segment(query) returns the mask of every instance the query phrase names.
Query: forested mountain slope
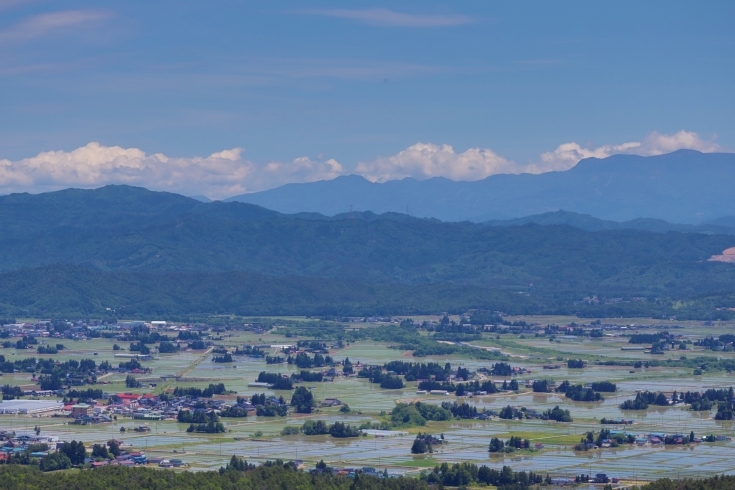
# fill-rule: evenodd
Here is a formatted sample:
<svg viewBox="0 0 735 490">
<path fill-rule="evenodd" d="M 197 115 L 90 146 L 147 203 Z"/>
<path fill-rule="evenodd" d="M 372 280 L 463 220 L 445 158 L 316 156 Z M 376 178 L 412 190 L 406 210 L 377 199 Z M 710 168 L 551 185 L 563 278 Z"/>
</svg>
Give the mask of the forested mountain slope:
<svg viewBox="0 0 735 490">
<path fill-rule="evenodd" d="M 158 312 L 179 301 L 198 311 L 238 308 L 236 304 L 251 305 L 253 310 L 268 312 L 271 305 L 317 305 L 337 304 L 366 305 L 390 304 L 393 296 L 411 307 L 411 298 L 424 305 L 439 304 L 435 299 L 447 295 L 446 305 L 482 306 L 476 299 L 485 296 L 489 305 L 500 309 L 509 300 L 499 292 L 513 293 L 514 303 L 561 306 L 591 295 L 680 299 L 732 293 L 735 288 L 735 265 L 707 262 L 707 258 L 735 245 L 735 236 L 677 232 L 657 233 L 634 230 L 587 231 L 566 225 L 489 226 L 471 223 L 444 223 L 434 219 L 419 219 L 401 215 L 348 214 L 334 218 L 315 215 L 285 215 L 246 203 L 203 203 L 181 196 L 122 186 L 112 186 L 92 191 L 71 190 L 39 195 L 13 195 L 0 198 L 0 271 L 8 272 L 0 302 L 13 307 L 25 302 L 41 310 L 45 308 L 37 296 L 48 295 L 55 287 L 43 277 L 53 277 L 69 299 L 78 296 L 79 305 L 158 304 L 150 307 Z M 54 264 L 77 265 L 84 269 L 43 269 Z M 199 293 L 188 296 L 174 285 L 178 282 Z M 116 273 L 106 280 L 93 271 Z M 142 292 L 152 289 L 157 292 L 147 299 Z M 530 298 L 525 303 L 519 299 L 518 292 Z M 157 277 L 167 288 L 157 288 Z"/>
</svg>

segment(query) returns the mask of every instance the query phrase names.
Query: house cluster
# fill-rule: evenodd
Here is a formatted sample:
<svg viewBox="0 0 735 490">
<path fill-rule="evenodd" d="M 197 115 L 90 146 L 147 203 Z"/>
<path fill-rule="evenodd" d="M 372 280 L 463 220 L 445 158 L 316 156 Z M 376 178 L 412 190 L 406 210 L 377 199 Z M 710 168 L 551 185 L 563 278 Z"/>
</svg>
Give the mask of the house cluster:
<svg viewBox="0 0 735 490">
<path fill-rule="evenodd" d="M 132 417 L 135 420 L 147 421 L 168 420 L 175 420 L 180 411 L 201 412 L 208 414 L 235 413 L 250 416 L 256 415 L 259 407 L 273 406 L 274 407 L 287 406 L 287 402 L 283 397 L 265 396 L 245 398 L 240 396 L 235 400 L 229 400 L 210 398 L 197 398 L 186 395 L 176 397 L 168 396 L 163 399 L 159 396 L 150 394 L 142 395 L 123 393 L 110 396 L 110 405 L 105 406 L 108 414 Z M 336 406 L 342 403 L 336 399 L 325 399 L 329 406 Z"/>
<path fill-rule="evenodd" d="M 111 323 L 99 320 L 54 321 L 48 320 L 40 320 L 34 323 L 25 322 L 4 324 L 1 327 L 4 336 L 17 337 L 30 337 L 59 339 L 82 340 L 101 336 L 103 332 L 118 332 L 118 335 L 123 335 L 136 327 L 145 327 L 152 331 L 160 330 L 173 332 L 197 330 L 195 325 L 175 325 L 162 321 L 132 321 Z"/>
<path fill-rule="evenodd" d="M 46 455 L 50 451 L 54 451 L 59 441 L 58 437 L 54 436 L 45 436 L 33 433 L 27 434 L 17 434 L 12 431 L 0 430 L 0 436 L 2 447 L 0 447 L 0 462 L 6 462 L 11 455 L 24 453 L 36 446 L 46 445 L 47 449 L 42 451 L 37 449 L 30 453 L 31 457 L 40 458 Z"/>
<path fill-rule="evenodd" d="M 189 396 L 168 397 L 164 400 L 160 396 L 149 394 L 140 395 L 136 394 L 123 393 L 110 396 L 110 406 L 113 413 L 131 417 L 135 420 L 151 421 L 172 419 L 176 419 L 179 410 L 203 411 L 207 412 L 212 411 L 218 412 L 226 407 L 225 400 L 202 398 L 193 398 Z"/>
<path fill-rule="evenodd" d="M 390 317 L 378 316 L 369 316 L 365 317 L 344 317 L 330 318 L 336 321 L 346 323 L 393 323 L 397 324 L 400 323 L 400 319 L 394 319 Z"/>
<path fill-rule="evenodd" d="M 327 473 L 341 476 L 349 478 L 355 478 L 358 474 L 361 475 L 372 476 L 378 478 L 389 478 L 394 476 L 380 471 L 372 467 L 361 467 L 363 468 L 348 467 L 338 468 L 325 466 L 319 467 L 309 470 L 309 473 L 316 475 Z M 303 469 L 303 461 L 298 460 L 293 462 L 299 469 Z"/>
<path fill-rule="evenodd" d="M 130 452 L 123 450 L 117 455 L 105 460 L 96 461 L 91 458 L 85 458 L 85 464 L 89 464 L 93 468 L 97 468 L 107 466 L 125 466 L 130 467 L 138 465 L 145 465 L 149 463 L 153 463 L 153 461 L 149 461 L 145 453 L 138 451 L 132 451 Z M 115 441 L 120 445 L 121 445 L 121 441 Z"/>
<path fill-rule="evenodd" d="M 531 374 L 529 373 L 533 372 L 525 367 L 519 366 L 512 366 L 510 376 L 514 376 L 526 374 Z M 492 375 L 493 373 L 491 368 L 483 367 L 477 368 L 477 373 L 483 374 L 487 376 L 488 375 Z"/>
<path fill-rule="evenodd" d="M 603 473 L 598 473 L 593 477 L 590 475 L 580 475 L 575 478 L 571 483 L 561 483 L 562 485 L 578 483 L 606 484 L 611 483 L 615 484 L 619 483 L 619 478 L 610 478 L 607 474 Z M 552 484 L 555 484 L 554 479 L 552 479 Z"/>
<path fill-rule="evenodd" d="M 614 447 L 614 442 L 615 436 L 623 435 L 627 437 L 629 441 L 634 439 L 637 446 L 653 446 L 680 445 L 688 443 L 715 442 L 726 442 L 731 440 L 731 438 L 723 435 L 713 436 L 708 436 L 704 440 L 696 437 L 690 440 L 690 435 L 678 433 L 671 433 L 673 434 L 659 432 L 645 433 L 635 433 L 627 431 L 611 430 L 609 439 L 601 439 L 598 444 L 591 442 L 585 443 L 586 449 L 593 449 Z"/>
<path fill-rule="evenodd" d="M 133 418 L 134 420 L 149 421 L 176 419 L 179 410 L 203 411 L 207 412 L 212 411 L 218 412 L 232 405 L 224 400 L 203 398 L 193 398 L 189 396 L 167 397 L 163 401 L 159 395 L 147 394 L 118 393 L 106 396 L 106 400 L 88 400 L 84 403 L 70 404 L 64 405 L 57 415 L 75 418 L 73 423 L 83 425 L 110 422 L 120 416 Z"/>
</svg>

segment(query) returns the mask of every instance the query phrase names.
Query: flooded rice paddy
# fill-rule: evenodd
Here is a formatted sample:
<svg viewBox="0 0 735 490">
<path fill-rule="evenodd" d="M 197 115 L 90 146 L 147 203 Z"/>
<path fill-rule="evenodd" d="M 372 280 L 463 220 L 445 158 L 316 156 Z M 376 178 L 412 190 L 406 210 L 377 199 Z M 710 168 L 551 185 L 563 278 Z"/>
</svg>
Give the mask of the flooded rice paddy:
<svg viewBox="0 0 735 490">
<path fill-rule="evenodd" d="M 152 431 L 141 433 L 131 430 L 143 422 L 121 417 L 112 423 L 86 426 L 68 425 L 69 419 L 0 414 L 0 429 L 27 430 L 39 426 L 43 434 L 84 441 L 88 446 L 116 438 L 149 455 L 183 459 L 195 471 L 218 469 L 234 454 L 256 463 L 272 459 L 303 460 L 308 467 L 321 460 L 335 466 L 387 468 L 391 473 L 416 473 L 442 463 L 469 462 L 563 476 L 601 472 L 628 480 L 649 480 L 666 476 L 699 476 L 715 474 L 735 474 L 735 445 L 732 441 L 681 446 L 627 446 L 579 452 L 572 448 L 588 430 L 598 432 L 603 428 L 618 429 L 641 435 L 653 432 L 735 436 L 733 421 L 714 421 L 715 410 L 695 413 L 683 406 L 650 408 L 642 411 L 622 411 L 618 405 L 635 396 L 637 390 L 682 392 L 735 386 L 735 376 L 721 371 L 695 376 L 690 368 L 638 368 L 594 365 L 599 360 L 642 360 L 704 356 L 731 358 L 734 353 L 695 350 L 666 352 L 662 357 L 623 349 L 628 339 L 617 337 L 549 342 L 548 338 L 504 335 L 499 340 L 492 336 L 475 344 L 499 348 L 512 354 L 511 364 L 528 368 L 532 372 L 516 377 L 522 390 L 462 400 L 480 409 L 498 410 L 509 405 L 541 411 L 558 406 L 571 412 L 573 423 L 561 423 L 536 420 L 511 421 L 498 419 L 431 422 L 426 427 L 407 429 L 408 434 L 338 439 L 327 436 L 279 435 L 285 426 L 300 426 L 306 420 L 343 421 L 357 426 L 365 421 L 382 422 L 397 402 L 419 401 L 438 404 L 458 399 L 454 396 L 417 394 L 415 381 L 402 390 L 385 390 L 360 378 L 336 378 L 334 382 L 306 383 L 317 400 L 336 397 L 351 408 L 351 414 L 340 413 L 337 408 L 322 408 L 312 415 L 223 419 L 228 432 L 214 435 L 186 433 L 186 425 L 170 421 L 146 422 Z M 112 374 L 100 379 L 104 392 L 160 392 L 176 386 L 206 387 L 210 383 L 222 383 L 242 397 L 263 392 L 289 398 L 291 393 L 247 387 L 261 371 L 288 373 L 299 371 L 294 365 L 268 365 L 261 359 L 238 357 L 233 365 L 212 363 L 210 354 L 190 351 L 173 354 L 161 354 L 145 365 L 153 369 L 152 374 L 139 376 L 145 387 L 135 391 L 124 388 L 125 375 Z M 391 360 L 447 362 L 474 370 L 494 363 L 453 357 L 412 358 L 411 353 L 390 348 L 388 343 L 358 342 L 329 353 L 339 361 L 348 356 L 353 363 L 382 364 Z M 602 402 L 574 402 L 557 393 L 540 394 L 523 387 L 524 381 L 536 379 L 568 380 L 573 384 L 607 380 L 617 384 L 618 392 L 605 394 Z M 86 358 L 117 363 L 110 340 L 97 339 L 70 343 L 55 359 Z M 491 456 L 487 450 L 491 437 L 506 439 L 513 434 L 544 445 L 541 450 Z M 236 332 L 216 343 L 232 347 L 247 344 L 279 344 L 295 342 L 278 335 Z M 409 451 L 417 431 L 443 435 L 445 443 L 430 454 L 414 456 Z M 692 339 L 732 331 L 733 325 L 708 326 L 679 322 L 676 332 Z M 25 386 L 32 384 L 29 373 L 4 374 L 0 383 Z M 601 418 L 634 419 L 632 427 L 600 425 Z M 567 370 L 565 360 L 571 357 L 589 360 L 588 368 Z M 19 354 L 5 348 L 3 354 L 11 360 Z M 544 370 L 542 365 L 561 364 L 560 369 Z M 563 319 L 556 318 L 548 322 L 560 324 Z M 512 379 L 492 376 L 493 380 Z"/>
</svg>

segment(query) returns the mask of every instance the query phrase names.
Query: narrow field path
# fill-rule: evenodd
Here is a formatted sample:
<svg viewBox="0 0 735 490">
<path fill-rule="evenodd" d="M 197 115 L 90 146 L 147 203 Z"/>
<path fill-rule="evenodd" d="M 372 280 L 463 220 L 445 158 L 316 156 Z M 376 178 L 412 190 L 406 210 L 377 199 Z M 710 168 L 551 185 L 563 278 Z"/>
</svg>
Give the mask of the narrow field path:
<svg viewBox="0 0 735 490">
<path fill-rule="evenodd" d="M 212 352 L 213 347 L 209 347 L 206 351 L 202 353 L 200 357 L 196 359 L 186 367 L 176 373 L 174 377 L 178 379 L 184 376 L 190 372 L 199 364 L 205 359 L 208 354 Z"/>
</svg>

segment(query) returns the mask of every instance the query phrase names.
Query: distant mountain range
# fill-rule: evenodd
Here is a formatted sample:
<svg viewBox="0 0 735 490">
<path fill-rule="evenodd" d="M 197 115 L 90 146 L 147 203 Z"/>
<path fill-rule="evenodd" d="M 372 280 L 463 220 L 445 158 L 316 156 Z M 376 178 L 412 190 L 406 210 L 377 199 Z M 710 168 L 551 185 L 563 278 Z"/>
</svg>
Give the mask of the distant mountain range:
<svg viewBox="0 0 735 490">
<path fill-rule="evenodd" d="M 290 184 L 271 190 L 232 197 L 228 201 L 247 202 L 284 213 L 312 212 L 332 216 L 352 209 L 380 214 L 390 212 L 437 218 L 443 221 L 482 221 L 510 219 L 562 210 L 589 215 L 606 220 L 627 221 L 643 217 L 664 220 L 675 223 L 698 224 L 726 216 L 735 215 L 735 153 L 702 153 L 690 150 L 680 150 L 669 154 L 647 157 L 631 155 L 617 155 L 602 159 L 591 158 L 583 160 L 568 171 L 539 174 L 495 175 L 476 182 L 458 182 L 437 178 L 421 181 L 410 178 L 382 183 L 372 183 L 361 177 L 353 175 L 307 184 Z M 725 226 L 735 222 L 735 217 L 724 223 L 716 222 L 710 224 Z"/>
<path fill-rule="evenodd" d="M 698 225 L 670 223 L 664 220 L 649 218 L 640 218 L 622 222 L 601 219 L 588 215 L 562 210 L 507 220 L 489 220 L 482 223 L 491 226 L 519 226 L 531 223 L 547 226 L 552 225 L 566 225 L 588 231 L 619 230 L 627 229 L 649 231 L 658 233 L 675 232 L 686 232 L 735 235 L 735 217 L 725 217 Z"/>
</svg>

